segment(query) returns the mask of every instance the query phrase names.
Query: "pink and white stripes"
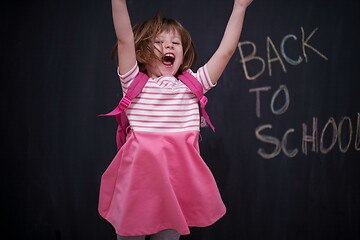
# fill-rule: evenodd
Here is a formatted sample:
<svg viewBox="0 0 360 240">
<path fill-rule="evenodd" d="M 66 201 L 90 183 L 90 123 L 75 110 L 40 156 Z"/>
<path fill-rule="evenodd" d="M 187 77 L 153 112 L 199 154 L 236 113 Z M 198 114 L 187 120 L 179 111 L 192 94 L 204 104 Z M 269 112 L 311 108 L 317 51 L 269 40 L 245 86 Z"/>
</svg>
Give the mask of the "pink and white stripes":
<svg viewBox="0 0 360 240">
<path fill-rule="evenodd" d="M 132 103 L 126 111 L 130 123 L 130 127 L 135 131 L 158 132 L 178 132 L 194 130 L 198 132 L 200 123 L 198 100 L 194 94 L 179 80 L 172 76 L 164 76 L 154 79 L 150 78 L 141 93 L 134 99 Z M 211 82 L 205 66 L 198 69 L 197 73 L 193 73 L 191 70 L 187 70 L 195 76 L 202 85 L 205 93 L 214 86 Z M 139 71 L 139 69 L 136 64 L 129 72 L 123 75 L 119 75 L 121 82 L 123 92 L 126 93 L 127 89 Z"/>
</svg>

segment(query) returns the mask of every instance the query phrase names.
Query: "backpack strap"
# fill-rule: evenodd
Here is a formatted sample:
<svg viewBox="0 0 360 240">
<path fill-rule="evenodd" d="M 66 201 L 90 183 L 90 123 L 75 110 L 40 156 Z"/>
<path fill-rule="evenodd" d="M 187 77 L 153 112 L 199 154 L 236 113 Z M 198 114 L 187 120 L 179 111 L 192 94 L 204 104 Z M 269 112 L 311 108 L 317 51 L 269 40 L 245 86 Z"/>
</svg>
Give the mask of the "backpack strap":
<svg viewBox="0 0 360 240">
<path fill-rule="evenodd" d="M 106 114 L 101 114 L 98 116 L 112 116 L 117 115 L 121 113 L 126 109 L 128 108 L 134 98 L 141 92 L 149 78 L 145 73 L 139 72 L 136 76 L 132 83 L 130 85 L 125 95 L 120 101 L 118 105 L 115 109 L 110 112 Z"/>
<path fill-rule="evenodd" d="M 193 92 L 193 94 L 199 99 L 200 107 L 200 111 L 201 115 L 206 121 L 214 132 L 215 132 L 215 128 L 211 122 L 209 117 L 207 113 L 206 112 L 205 107 L 208 101 L 207 97 L 203 95 L 203 88 L 199 81 L 190 73 L 188 72 L 183 72 L 182 74 L 177 77 Z"/>
<path fill-rule="evenodd" d="M 115 109 L 110 112 L 106 114 L 101 114 L 98 116 L 111 116 L 118 115 L 128 108 L 134 98 L 141 92 L 149 78 L 145 73 L 139 72 L 133 81 L 130 85 L 125 95 L 120 101 L 118 105 Z M 185 72 L 178 76 L 178 77 L 193 93 L 198 99 L 200 104 L 200 111 L 201 115 L 206 121 L 215 133 L 215 128 L 211 122 L 209 117 L 205 109 L 205 107 L 208 101 L 207 97 L 203 93 L 203 87 L 195 77 L 191 73 Z"/>
</svg>

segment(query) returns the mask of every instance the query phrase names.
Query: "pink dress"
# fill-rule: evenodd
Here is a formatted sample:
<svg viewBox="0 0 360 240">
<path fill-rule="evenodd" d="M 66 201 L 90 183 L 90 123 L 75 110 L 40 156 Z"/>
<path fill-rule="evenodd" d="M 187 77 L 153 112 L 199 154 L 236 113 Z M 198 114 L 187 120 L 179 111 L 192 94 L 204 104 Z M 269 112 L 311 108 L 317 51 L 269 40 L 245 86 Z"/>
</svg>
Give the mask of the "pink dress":
<svg viewBox="0 0 360 240">
<path fill-rule="evenodd" d="M 226 211 L 214 178 L 211 172 L 200 155 L 198 142 L 200 118 L 197 99 L 183 83 L 172 76 L 165 76 L 155 79 L 149 79 L 143 90 L 126 111 L 130 124 L 131 129 L 126 141 L 102 176 L 99 200 L 99 213 L 112 224 L 118 235 L 126 236 L 147 235 L 153 234 L 165 229 L 175 229 L 182 235 L 190 233 L 189 227 L 203 227 L 211 225 L 224 215 Z M 205 93 L 213 86 L 209 79 L 205 65 L 195 73 L 190 72 L 202 83 Z M 120 76 L 122 87 L 124 92 L 139 71 L 137 64 L 129 73 Z"/>
</svg>

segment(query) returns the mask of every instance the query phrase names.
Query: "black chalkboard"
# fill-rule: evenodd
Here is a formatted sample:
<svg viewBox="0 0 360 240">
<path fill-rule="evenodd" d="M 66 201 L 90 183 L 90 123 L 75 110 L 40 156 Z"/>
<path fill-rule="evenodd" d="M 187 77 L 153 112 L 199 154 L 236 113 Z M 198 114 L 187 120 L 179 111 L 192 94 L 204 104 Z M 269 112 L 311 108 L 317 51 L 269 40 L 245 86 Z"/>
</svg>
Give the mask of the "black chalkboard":
<svg viewBox="0 0 360 240">
<path fill-rule="evenodd" d="M 207 110 L 216 128 L 216 134 L 209 127 L 201 130 L 202 139 L 200 143 L 202 155 L 215 177 L 228 211 L 222 219 L 209 228 L 191 228 L 191 234 L 181 239 L 269 239 L 314 240 L 323 239 L 360 240 L 360 105 L 359 98 L 360 86 L 358 57 L 360 53 L 359 1 L 309 0 L 299 1 L 277 0 L 254 0 L 247 12 L 239 46 L 216 87 L 207 94 L 209 100 Z M 10 239 L 116 239 L 114 229 L 96 213 L 100 178 L 116 152 L 115 139 L 116 121 L 112 118 L 100 118 L 96 116 L 110 109 L 121 97 L 115 63 L 108 58 L 115 39 L 111 16 L 110 1 L 20 1 L 4 3 L 1 33 L 2 72 L 1 102 L 3 107 L 1 188 L 3 192 L 1 211 L 3 226 Z M 191 34 L 199 54 L 197 67 L 202 66 L 217 48 L 232 8 L 232 1 L 161 1 L 127 1 L 133 24 L 142 21 L 160 11 L 167 17 L 179 19 Z"/>
</svg>

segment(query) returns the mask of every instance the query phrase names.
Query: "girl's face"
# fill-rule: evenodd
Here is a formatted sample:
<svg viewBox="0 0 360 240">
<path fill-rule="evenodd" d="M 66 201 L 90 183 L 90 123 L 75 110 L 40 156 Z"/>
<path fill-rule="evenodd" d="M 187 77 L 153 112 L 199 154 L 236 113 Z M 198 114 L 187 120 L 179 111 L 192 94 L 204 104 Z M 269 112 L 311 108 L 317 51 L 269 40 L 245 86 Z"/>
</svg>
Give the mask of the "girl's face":
<svg viewBox="0 0 360 240">
<path fill-rule="evenodd" d="M 172 30 L 174 31 L 163 32 L 156 36 L 153 42 L 154 43 L 155 53 L 162 61 L 155 61 L 149 64 L 145 65 L 148 75 L 152 78 L 156 78 L 165 75 L 175 75 L 178 71 L 180 67 L 183 62 L 183 48 L 180 34 L 176 30 Z"/>
</svg>

